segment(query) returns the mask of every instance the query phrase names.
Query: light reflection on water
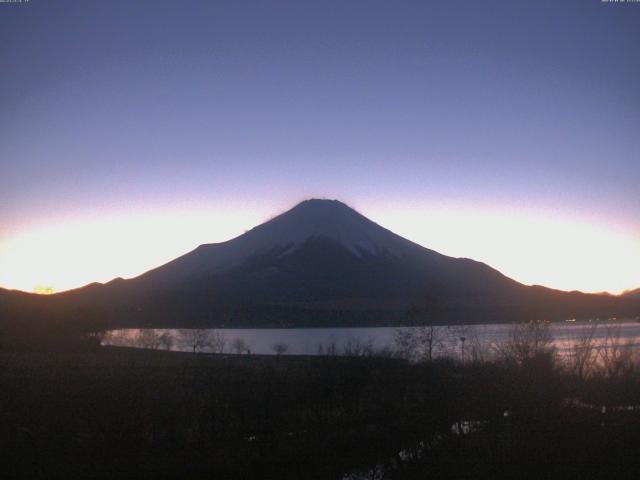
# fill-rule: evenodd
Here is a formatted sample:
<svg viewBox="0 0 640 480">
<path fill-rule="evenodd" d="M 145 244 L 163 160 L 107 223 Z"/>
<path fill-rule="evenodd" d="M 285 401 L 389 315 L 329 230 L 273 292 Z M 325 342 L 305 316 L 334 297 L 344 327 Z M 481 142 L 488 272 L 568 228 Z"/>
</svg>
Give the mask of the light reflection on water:
<svg viewBox="0 0 640 480">
<path fill-rule="evenodd" d="M 362 328 L 298 328 L 276 329 L 208 329 L 208 331 L 224 339 L 224 353 L 234 353 L 240 350 L 244 353 L 261 354 L 276 354 L 275 345 L 284 345 L 287 351 L 280 353 L 298 355 L 343 354 L 350 345 L 368 346 L 375 351 L 395 348 L 394 340 L 397 327 L 364 327 Z M 591 336 L 594 347 L 600 347 L 606 344 L 622 345 L 631 347 L 640 345 L 640 322 L 635 321 L 579 322 L 563 322 L 550 324 L 550 332 L 553 338 L 553 345 L 561 356 L 569 354 L 580 339 Z M 472 348 L 489 351 L 495 346 L 507 342 L 513 327 L 511 324 L 484 324 L 482 325 L 459 325 L 442 327 L 442 342 L 435 351 L 435 355 L 459 355 L 463 350 L 468 351 Z M 103 341 L 103 345 L 126 346 L 149 348 L 141 336 L 142 329 L 124 329 L 111 331 Z M 181 342 L 181 330 L 171 329 L 153 329 L 156 335 L 168 334 L 173 340 L 169 349 L 179 351 L 192 351 L 192 347 Z M 220 351 L 210 347 L 198 349 L 205 352 Z M 159 344 L 154 348 L 166 348 L 166 345 Z M 244 342 L 244 348 L 239 348 L 239 341 Z M 402 327 L 409 329 L 416 327 Z"/>
</svg>

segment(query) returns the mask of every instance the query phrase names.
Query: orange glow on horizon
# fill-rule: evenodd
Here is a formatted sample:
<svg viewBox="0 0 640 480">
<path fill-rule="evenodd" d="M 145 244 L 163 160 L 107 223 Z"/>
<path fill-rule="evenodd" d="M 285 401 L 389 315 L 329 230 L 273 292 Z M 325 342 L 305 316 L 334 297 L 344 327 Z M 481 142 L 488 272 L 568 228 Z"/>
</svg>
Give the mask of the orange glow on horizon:
<svg viewBox="0 0 640 480">
<path fill-rule="evenodd" d="M 36 285 L 33 290 L 33 294 L 34 293 L 42 295 L 49 295 L 55 293 L 55 291 L 53 287 L 52 286 Z"/>
</svg>

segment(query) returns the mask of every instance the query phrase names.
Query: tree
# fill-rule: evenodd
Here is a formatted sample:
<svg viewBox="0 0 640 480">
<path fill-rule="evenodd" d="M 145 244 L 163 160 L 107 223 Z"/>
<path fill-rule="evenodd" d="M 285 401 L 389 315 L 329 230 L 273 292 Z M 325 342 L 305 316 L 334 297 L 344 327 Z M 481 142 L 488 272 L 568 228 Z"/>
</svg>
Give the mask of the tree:
<svg viewBox="0 0 640 480">
<path fill-rule="evenodd" d="M 395 331 L 394 342 L 400 356 L 408 360 L 415 361 L 432 361 L 437 351 L 443 348 L 447 330 L 443 327 L 432 325 L 423 326 L 398 329 Z"/>
<path fill-rule="evenodd" d="M 467 361 L 476 362 L 482 362 L 488 360 L 490 356 L 495 351 L 482 341 L 476 326 L 466 325 L 463 326 L 451 326 L 442 328 L 442 336 L 438 347 L 452 357 L 459 358 L 463 363 Z"/>
<path fill-rule="evenodd" d="M 554 353 L 553 338 L 550 331 L 549 323 L 545 321 L 531 321 L 526 323 L 514 324 L 511 329 L 507 341 L 502 344 L 494 346 L 497 351 L 505 360 L 512 361 L 521 365 L 529 360 L 545 356 L 550 356 Z"/>
<path fill-rule="evenodd" d="M 161 344 L 165 350 L 171 350 L 172 347 L 174 342 L 174 338 L 172 334 L 171 334 L 169 330 L 165 331 L 161 334 L 159 339 Z"/>
<path fill-rule="evenodd" d="M 394 331 L 394 343 L 399 356 L 407 360 L 411 360 L 413 358 L 415 350 L 415 337 L 413 331 L 409 328 L 399 328 Z"/>
<path fill-rule="evenodd" d="M 159 348 L 161 344 L 160 337 L 159 333 L 154 329 L 142 329 L 138 331 L 137 340 L 137 344 L 143 348 L 155 350 Z"/>
<path fill-rule="evenodd" d="M 274 351 L 276 355 L 280 356 L 287 352 L 288 348 L 288 345 L 283 343 L 277 343 L 272 346 L 272 350 Z"/>
<path fill-rule="evenodd" d="M 570 347 L 569 353 L 565 359 L 565 364 L 568 368 L 570 372 L 580 379 L 585 379 L 592 375 L 598 360 L 598 351 L 595 344 L 595 335 L 598 328 L 598 324 L 594 323 L 584 331 L 581 336 L 576 339 Z"/>
<path fill-rule="evenodd" d="M 210 334 L 210 344 L 212 352 L 220 354 L 224 352 L 227 341 L 226 337 L 224 333 L 220 331 L 211 331 Z"/>
<path fill-rule="evenodd" d="M 417 328 L 416 332 L 418 349 L 419 349 L 419 354 L 421 358 L 430 362 L 432 361 L 436 350 L 442 347 L 445 335 L 445 331 L 442 327 L 431 325 L 427 326 L 422 326 Z"/>
<path fill-rule="evenodd" d="M 640 366 L 640 358 L 632 340 L 622 341 L 622 333 L 620 327 L 614 328 L 609 327 L 606 332 L 606 336 L 602 342 L 598 349 L 599 362 L 601 367 L 602 374 L 609 379 L 625 379 L 629 380 L 635 376 Z"/>
<path fill-rule="evenodd" d="M 182 346 L 192 349 L 193 353 L 197 353 L 202 351 L 206 348 L 211 346 L 211 335 L 209 330 L 205 329 L 184 329 L 180 331 L 180 342 Z"/>
<path fill-rule="evenodd" d="M 232 343 L 232 348 L 235 353 L 238 354 L 244 353 L 244 352 L 249 350 L 249 346 L 245 340 L 241 338 L 236 338 Z"/>
<path fill-rule="evenodd" d="M 335 356 L 336 354 L 336 341 L 332 338 L 326 346 L 321 343 L 318 344 L 317 351 L 318 356 Z"/>
<path fill-rule="evenodd" d="M 369 338 L 367 342 L 366 342 L 354 337 L 350 337 L 346 343 L 344 349 L 344 355 L 347 356 L 357 357 L 364 356 L 372 356 L 374 352 L 373 345 L 374 341 L 373 338 Z"/>
</svg>

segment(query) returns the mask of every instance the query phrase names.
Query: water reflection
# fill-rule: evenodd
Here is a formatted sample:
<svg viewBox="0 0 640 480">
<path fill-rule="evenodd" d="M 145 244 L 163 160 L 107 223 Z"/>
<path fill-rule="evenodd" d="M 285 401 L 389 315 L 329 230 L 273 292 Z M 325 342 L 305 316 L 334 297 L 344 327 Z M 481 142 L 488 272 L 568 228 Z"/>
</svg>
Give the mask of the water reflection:
<svg viewBox="0 0 640 480">
<path fill-rule="evenodd" d="M 410 343 L 418 338 L 420 343 L 419 355 L 423 358 L 434 358 L 449 356 L 470 360 L 486 360 L 488 356 L 495 355 L 503 345 L 513 340 L 513 324 L 486 324 L 482 325 L 458 325 L 442 327 L 405 327 L 400 329 L 393 327 L 339 328 L 247 329 L 124 329 L 107 332 L 102 345 L 124 346 L 142 348 L 211 353 L 281 355 L 346 355 L 355 356 L 378 355 L 394 355 L 410 347 Z M 640 322 L 634 320 L 610 322 L 566 322 L 549 324 L 550 344 L 560 356 L 579 356 L 581 351 L 615 347 L 630 349 L 640 345 Z"/>
</svg>

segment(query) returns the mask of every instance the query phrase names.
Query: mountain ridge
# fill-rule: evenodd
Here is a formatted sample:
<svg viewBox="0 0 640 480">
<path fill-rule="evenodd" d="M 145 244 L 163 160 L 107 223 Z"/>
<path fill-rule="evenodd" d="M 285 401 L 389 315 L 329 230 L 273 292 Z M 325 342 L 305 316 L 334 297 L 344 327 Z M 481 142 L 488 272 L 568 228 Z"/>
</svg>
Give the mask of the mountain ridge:
<svg viewBox="0 0 640 480">
<path fill-rule="evenodd" d="M 617 316 L 640 314 L 640 302 L 633 298 L 612 297 L 560 291 L 538 286 L 525 286 L 483 263 L 471 259 L 449 257 L 410 241 L 377 224 L 339 201 L 311 199 L 304 202 L 235 238 L 215 244 L 204 244 L 181 256 L 131 279 L 115 279 L 105 284 L 95 284 L 39 299 L 19 298 L 14 305 L 47 305 L 52 310 L 69 309 L 75 312 L 97 311 L 113 326 L 216 326 L 257 327 L 389 325 L 424 323 L 467 323 Z"/>
<path fill-rule="evenodd" d="M 621 296 L 625 297 L 636 298 L 640 298 L 640 288 L 638 288 L 634 289 L 628 290 L 622 293 Z"/>
<path fill-rule="evenodd" d="M 183 269 L 179 274 L 184 278 L 189 276 L 189 269 L 195 275 L 206 271 L 219 270 L 236 266 L 251 255 L 265 253 L 270 249 L 281 248 L 281 255 L 312 237 L 325 237 L 337 241 L 357 255 L 377 249 L 396 253 L 401 252 L 410 246 L 420 247 L 434 255 L 441 255 L 412 242 L 378 225 L 338 200 L 308 199 L 281 214 L 228 241 L 210 244 L 203 244 L 176 259 L 142 274 L 136 278 L 156 276 L 158 271 L 168 268 L 174 276 L 177 270 Z"/>
</svg>

